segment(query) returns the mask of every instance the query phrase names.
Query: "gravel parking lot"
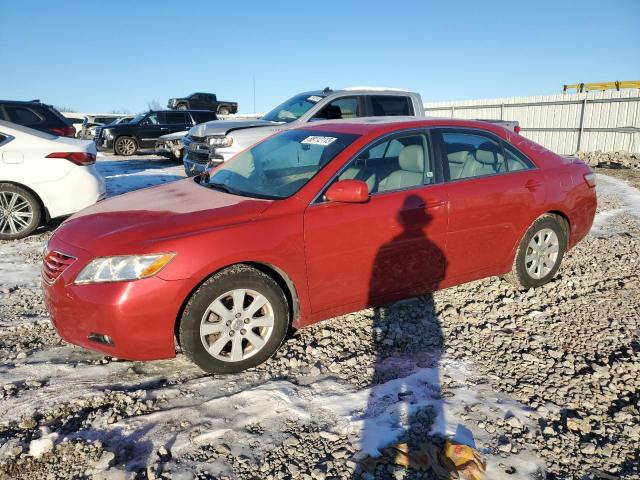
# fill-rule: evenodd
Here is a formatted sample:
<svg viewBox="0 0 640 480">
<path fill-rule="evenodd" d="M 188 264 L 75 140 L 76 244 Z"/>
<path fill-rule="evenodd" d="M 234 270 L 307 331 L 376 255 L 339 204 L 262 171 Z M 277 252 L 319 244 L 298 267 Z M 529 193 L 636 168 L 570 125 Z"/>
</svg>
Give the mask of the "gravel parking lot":
<svg viewBox="0 0 640 480">
<path fill-rule="evenodd" d="M 538 290 L 517 291 L 499 277 L 442 290 L 431 296 L 336 318 L 295 333 L 271 361 L 246 373 L 228 376 L 207 376 L 183 358 L 146 363 L 111 360 L 60 341 L 49 322 L 38 285 L 40 253 L 52 231 L 44 230 L 22 242 L 0 242 L 0 478 L 235 478 L 260 479 L 435 478 L 416 464 L 408 470 L 389 461 L 366 461 L 366 453 L 403 440 L 414 446 L 427 440 L 436 445 L 447 435 L 475 445 L 488 462 L 487 478 L 612 479 L 640 479 L 640 277 L 640 176 L 637 171 L 599 169 L 598 174 L 599 212 L 590 235 L 567 255 L 556 279 Z M 101 155 L 97 166 L 107 179 L 109 196 L 184 177 L 182 166 L 153 156 L 128 160 Z"/>
</svg>

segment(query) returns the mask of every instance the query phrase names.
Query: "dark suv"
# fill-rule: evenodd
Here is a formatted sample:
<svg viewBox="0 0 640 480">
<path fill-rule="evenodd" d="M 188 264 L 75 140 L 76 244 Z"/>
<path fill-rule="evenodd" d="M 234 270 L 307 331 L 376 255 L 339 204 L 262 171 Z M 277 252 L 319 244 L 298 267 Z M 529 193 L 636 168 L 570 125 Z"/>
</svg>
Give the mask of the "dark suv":
<svg viewBox="0 0 640 480">
<path fill-rule="evenodd" d="M 103 126 L 95 138 L 96 145 L 99 151 L 112 151 L 118 155 L 134 155 L 139 149 L 154 148 L 157 137 L 171 133 L 189 130 L 193 125 L 217 119 L 215 112 L 204 110 L 170 110 L 166 111 L 152 111 L 140 114 L 127 123 Z"/>
<path fill-rule="evenodd" d="M 0 120 L 4 120 L 41 131 L 59 136 L 75 137 L 76 133 L 75 129 L 69 120 L 62 116 L 56 109 L 49 105 L 44 104 L 39 101 L 22 101 L 0 100 Z"/>
</svg>

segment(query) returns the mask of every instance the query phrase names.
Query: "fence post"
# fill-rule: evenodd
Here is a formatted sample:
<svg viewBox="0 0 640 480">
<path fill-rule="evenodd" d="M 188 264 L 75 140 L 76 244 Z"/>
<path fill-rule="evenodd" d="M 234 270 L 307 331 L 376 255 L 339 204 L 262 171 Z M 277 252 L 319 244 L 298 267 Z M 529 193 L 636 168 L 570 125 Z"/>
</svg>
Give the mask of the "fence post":
<svg viewBox="0 0 640 480">
<path fill-rule="evenodd" d="M 454 112 L 455 106 L 452 105 L 451 108 L 451 118 L 455 118 L 454 116 Z"/>
<path fill-rule="evenodd" d="M 504 120 L 504 103 L 501 103 L 500 106 L 500 120 Z"/>
<path fill-rule="evenodd" d="M 586 106 L 587 101 L 587 97 L 585 96 L 582 103 L 580 118 L 579 129 L 576 152 L 580 151 L 581 143 L 584 127 L 584 117 Z"/>
</svg>

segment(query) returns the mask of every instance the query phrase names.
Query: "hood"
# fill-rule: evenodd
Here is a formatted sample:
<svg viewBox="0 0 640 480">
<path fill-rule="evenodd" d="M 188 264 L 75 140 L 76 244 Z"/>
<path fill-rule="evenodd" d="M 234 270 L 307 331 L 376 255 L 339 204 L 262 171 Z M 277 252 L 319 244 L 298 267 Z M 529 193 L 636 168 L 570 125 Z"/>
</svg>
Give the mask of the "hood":
<svg viewBox="0 0 640 480">
<path fill-rule="evenodd" d="M 158 138 L 158 140 L 178 140 L 183 138 L 188 132 L 186 131 L 179 131 L 181 132 L 177 132 L 163 135 Z"/>
<path fill-rule="evenodd" d="M 266 126 L 277 124 L 273 122 L 257 119 L 246 119 L 244 120 L 216 120 L 196 125 L 189 130 L 189 135 L 197 137 L 203 137 L 211 135 L 226 135 L 230 130 Z"/>
<path fill-rule="evenodd" d="M 66 221 L 56 230 L 55 235 L 65 242 L 84 249 L 96 255 L 107 255 L 127 252 L 136 253 L 143 252 L 147 243 L 156 243 L 160 240 L 169 240 L 176 237 L 250 221 L 257 218 L 273 201 L 238 196 L 225 193 L 200 185 L 193 179 L 185 179 L 168 184 L 136 191 L 101 202 L 79 212 Z"/>
</svg>

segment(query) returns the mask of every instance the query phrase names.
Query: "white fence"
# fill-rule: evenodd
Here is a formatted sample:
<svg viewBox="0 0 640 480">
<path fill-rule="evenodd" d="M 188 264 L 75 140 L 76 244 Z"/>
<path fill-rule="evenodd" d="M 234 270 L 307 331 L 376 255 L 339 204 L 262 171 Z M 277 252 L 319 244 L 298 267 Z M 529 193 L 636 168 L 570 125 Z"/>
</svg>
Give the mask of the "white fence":
<svg viewBox="0 0 640 480">
<path fill-rule="evenodd" d="M 461 118 L 517 120 L 521 127 L 521 134 L 559 154 L 572 154 L 579 150 L 586 151 L 623 151 L 640 154 L 640 89 L 628 89 L 626 90 L 554 95 L 425 103 L 425 111 L 428 116 Z"/>
</svg>

